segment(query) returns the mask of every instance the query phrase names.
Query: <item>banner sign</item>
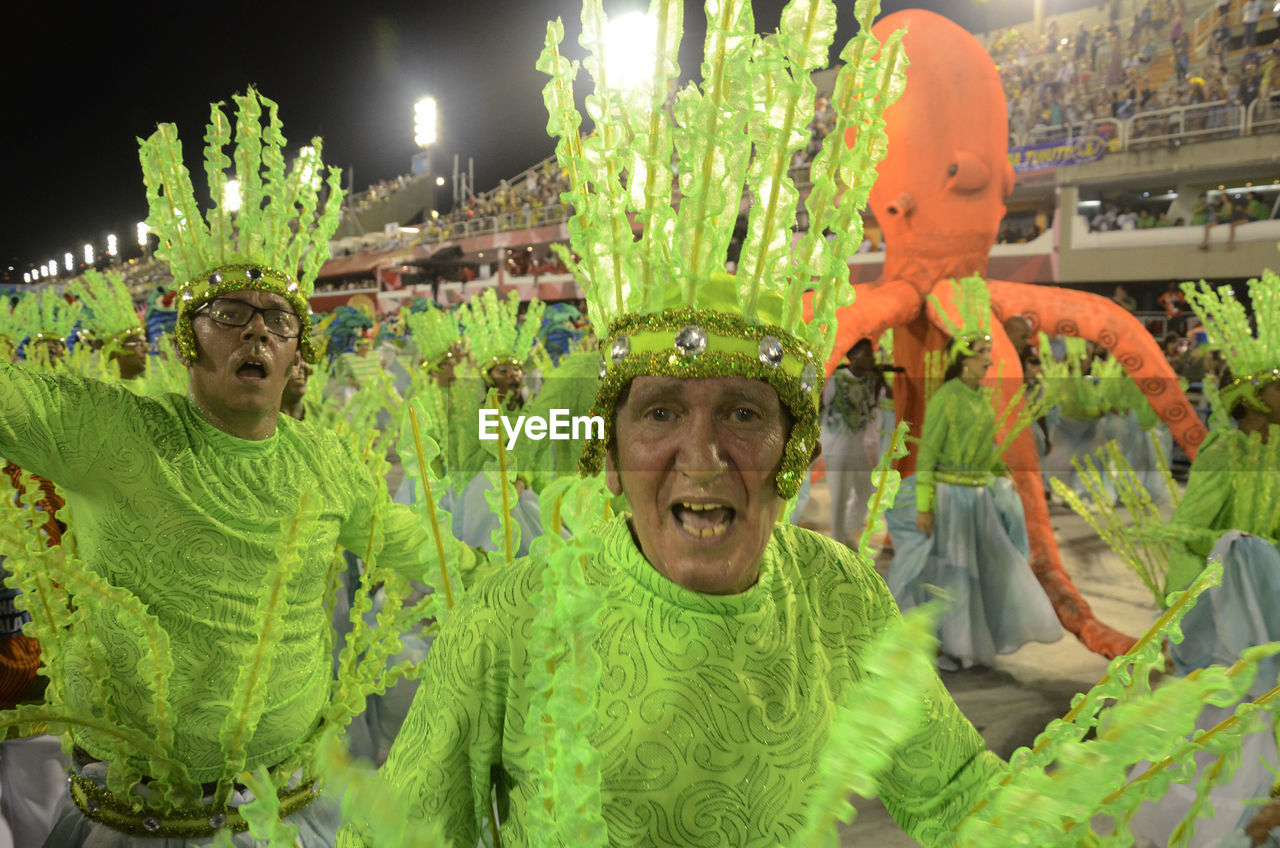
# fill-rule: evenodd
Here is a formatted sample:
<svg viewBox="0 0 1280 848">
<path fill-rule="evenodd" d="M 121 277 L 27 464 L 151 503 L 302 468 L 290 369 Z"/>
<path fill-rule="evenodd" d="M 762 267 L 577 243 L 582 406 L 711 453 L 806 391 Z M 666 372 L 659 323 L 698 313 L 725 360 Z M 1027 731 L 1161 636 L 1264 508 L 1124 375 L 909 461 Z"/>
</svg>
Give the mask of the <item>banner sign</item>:
<svg viewBox="0 0 1280 848">
<path fill-rule="evenodd" d="M 1010 148 L 1008 154 L 1009 161 L 1016 173 L 1043 170 L 1095 162 L 1102 158 L 1109 148 L 1109 141 L 1103 135 L 1095 134 L 1076 138 Z"/>
</svg>

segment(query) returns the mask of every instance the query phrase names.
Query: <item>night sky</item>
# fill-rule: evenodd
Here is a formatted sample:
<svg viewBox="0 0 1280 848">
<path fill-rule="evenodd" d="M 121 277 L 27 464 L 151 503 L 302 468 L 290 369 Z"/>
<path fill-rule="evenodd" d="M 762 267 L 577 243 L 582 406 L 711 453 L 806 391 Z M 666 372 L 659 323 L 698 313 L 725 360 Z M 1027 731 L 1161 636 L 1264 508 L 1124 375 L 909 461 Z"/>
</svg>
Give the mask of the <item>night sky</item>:
<svg viewBox="0 0 1280 848">
<path fill-rule="evenodd" d="M 21 283 L 22 271 L 71 251 L 79 262 L 82 246 L 91 240 L 101 254 L 108 232 L 133 245 L 135 225 L 147 212 L 135 142 L 163 121 L 177 123 L 198 194 L 203 188 L 202 138 L 210 101 L 226 100 L 252 83 L 279 104 L 290 151 L 317 134 L 325 138 L 324 160 L 353 174 L 356 189 L 409 171 L 413 154 L 412 103 L 426 93 L 439 100 L 441 137 L 435 149 L 435 173 L 450 174 L 454 153 L 475 159 L 476 190 L 484 191 L 553 153 L 540 92 L 546 78 L 534 68 L 548 20 L 561 15 L 566 25 L 565 54 L 578 60 L 579 4 L 573 0 L 420 0 L 416 2 L 278 2 L 156 5 L 60 4 L 37 0 L 7 14 L 4 53 L 3 226 L 0 230 L 0 270 Z M 1030 0 L 886 2 L 885 13 L 912 6 L 943 12 L 972 31 L 1030 18 Z M 685 78 L 697 73 L 704 27 L 702 3 L 687 1 L 681 65 Z M 759 31 L 775 30 L 784 0 L 755 0 L 755 17 Z M 839 2 L 840 25 L 833 54 L 857 31 L 852 2 Z M 605 0 L 610 15 L 648 7 L 643 0 Z"/>
</svg>

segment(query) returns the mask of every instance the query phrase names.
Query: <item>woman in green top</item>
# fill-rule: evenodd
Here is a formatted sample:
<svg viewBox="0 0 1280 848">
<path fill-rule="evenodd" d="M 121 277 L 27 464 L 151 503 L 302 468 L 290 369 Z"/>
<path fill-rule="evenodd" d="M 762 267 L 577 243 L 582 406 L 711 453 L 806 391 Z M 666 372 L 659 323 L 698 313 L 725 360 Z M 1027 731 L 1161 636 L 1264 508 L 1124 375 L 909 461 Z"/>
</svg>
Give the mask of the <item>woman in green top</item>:
<svg viewBox="0 0 1280 848">
<path fill-rule="evenodd" d="M 907 609 L 932 599 L 934 586 L 943 589 L 952 603 L 940 626 L 940 667 L 947 669 L 994 665 L 997 653 L 1010 653 L 1029 641 L 1054 642 L 1061 636 L 1061 629 L 1050 602 L 1027 563 L 1029 548 L 1022 505 L 1009 479 L 996 447 L 996 419 L 991 390 L 979 385 L 992 363 L 990 337 L 980 332 L 957 336 L 950 345 L 951 363 L 942 386 L 928 402 L 915 475 L 904 480 L 892 510 L 885 516 L 896 552 L 886 580 L 900 607 Z"/>
<path fill-rule="evenodd" d="M 1280 278 L 1268 271 L 1248 284 L 1254 327 L 1228 285 L 1213 291 L 1205 283 L 1182 285 L 1191 307 L 1231 366 L 1220 386 L 1221 409 L 1229 415 L 1211 421 L 1211 432 L 1196 454 L 1185 491 L 1166 527 L 1171 551 L 1164 593 L 1181 591 L 1193 582 L 1211 558 L 1223 564 L 1222 585 L 1207 589 L 1181 623 L 1184 639 L 1168 651 L 1179 676 L 1213 664 L 1231 665 L 1249 648 L 1280 639 L 1280 436 Z M 1239 764 L 1230 782 L 1216 788 L 1210 796 L 1216 816 L 1198 824 L 1193 845 L 1246 844 L 1237 830 L 1255 815 L 1251 799 L 1264 798 L 1277 786 L 1274 771 L 1280 763 L 1274 726 L 1246 736 Z M 1166 797 L 1134 818 L 1134 831 L 1162 845 L 1180 814 L 1194 801 L 1197 780 L 1172 785 Z M 1280 660 L 1272 656 L 1260 662 L 1250 695 L 1256 698 L 1276 684 Z M 1209 708 L 1196 726 L 1205 730 L 1225 715 L 1225 709 Z M 1272 829 L 1271 840 L 1280 839 L 1280 829 Z M 1213 758 L 1197 758 L 1204 768 Z M 1237 842 L 1213 842 L 1230 836 Z"/>
</svg>

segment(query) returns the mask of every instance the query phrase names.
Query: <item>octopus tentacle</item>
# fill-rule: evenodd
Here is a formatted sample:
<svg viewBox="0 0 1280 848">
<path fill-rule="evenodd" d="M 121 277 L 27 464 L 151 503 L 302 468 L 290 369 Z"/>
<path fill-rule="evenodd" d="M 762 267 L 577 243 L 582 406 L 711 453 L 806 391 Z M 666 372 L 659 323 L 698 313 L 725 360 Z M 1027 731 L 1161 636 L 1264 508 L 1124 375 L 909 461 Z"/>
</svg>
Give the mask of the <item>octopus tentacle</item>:
<svg viewBox="0 0 1280 848">
<path fill-rule="evenodd" d="M 1142 389 L 1156 414 L 1163 420 L 1188 457 L 1192 459 L 1208 432 L 1187 398 L 1154 337 L 1133 315 L 1108 298 L 1076 290 L 1004 281 L 990 281 L 989 286 L 994 311 L 1000 316 L 1023 315 L 1036 330 L 1080 337 L 1098 343 L 1110 352 Z"/>
<path fill-rule="evenodd" d="M 849 349 L 861 338 L 877 339 L 886 330 L 907 323 L 919 313 L 923 302 L 919 290 L 907 280 L 893 280 L 884 282 L 853 285 L 856 299 L 852 305 L 838 308 L 836 312 L 837 330 L 835 345 L 826 364 L 826 375 L 830 377 Z M 812 320 L 812 292 L 805 294 L 804 315 L 806 321 Z"/>
</svg>

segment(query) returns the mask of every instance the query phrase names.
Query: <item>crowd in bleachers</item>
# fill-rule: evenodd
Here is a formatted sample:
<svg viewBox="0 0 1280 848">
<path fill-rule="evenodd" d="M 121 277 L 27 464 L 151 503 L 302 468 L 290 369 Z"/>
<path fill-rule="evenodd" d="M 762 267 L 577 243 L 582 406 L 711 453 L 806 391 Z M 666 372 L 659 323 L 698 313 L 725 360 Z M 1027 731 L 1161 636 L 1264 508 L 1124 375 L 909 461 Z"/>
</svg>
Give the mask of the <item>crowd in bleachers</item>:
<svg viewBox="0 0 1280 848">
<path fill-rule="evenodd" d="M 1120 18 L 1121 0 L 1106 0 L 1108 24 L 1087 25 L 1082 19 L 1070 30 L 1051 17 L 1038 37 L 1030 37 L 1015 28 L 988 36 L 988 48 L 1000 71 L 1008 102 L 1011 146 L 1068 137 L 1072 130 L 1088 129 L 1108 137 L 1116 132 L 1115 122 L 1176 107 L 1207 104 L 1205 110 L 1182 118 L 1154 115 L 1149 121 L 1135 120 L 1130 134 L 1137 137 L 1168 134 L 1172 120 L 1177 132 L 1209 131 L 1239 121 L 1239 110 L 1258 100 L 1269 109 L 1280 109 L 1280 44 L 1258 47 L 1260 0 L 1249 0 L 1221 3 L 1211 12 L 1213 26 L 1203 43 L 1193 43 L 1193 25 L 1184 0 L 1140 0 L 1131 18 Z"/>
<path fill-rule="evenodd" d="M 347 204 L 357 212 L 363 211 L 379 203 L 388 196 L 402 189 L 409 184 L 410 179 L 409 175 L 401 175 L 394 178 L 377 182 L 363 190 L 353 194 L 347 198 Z"/>
</svg>

